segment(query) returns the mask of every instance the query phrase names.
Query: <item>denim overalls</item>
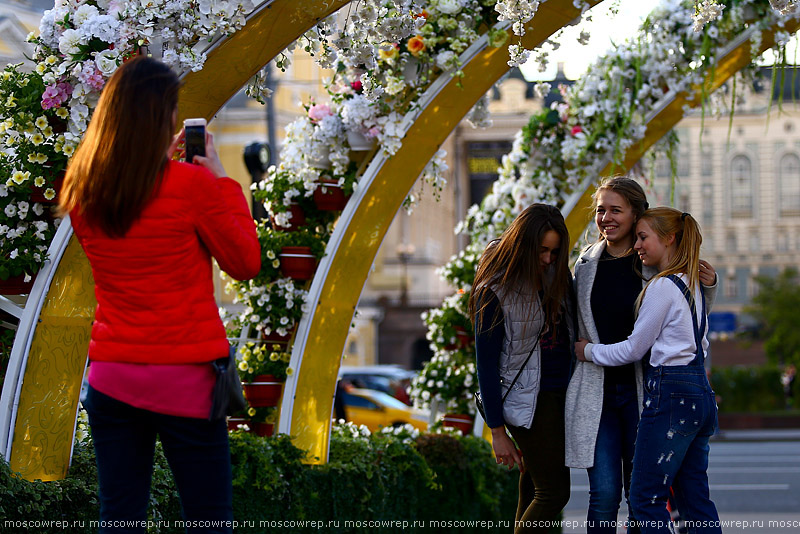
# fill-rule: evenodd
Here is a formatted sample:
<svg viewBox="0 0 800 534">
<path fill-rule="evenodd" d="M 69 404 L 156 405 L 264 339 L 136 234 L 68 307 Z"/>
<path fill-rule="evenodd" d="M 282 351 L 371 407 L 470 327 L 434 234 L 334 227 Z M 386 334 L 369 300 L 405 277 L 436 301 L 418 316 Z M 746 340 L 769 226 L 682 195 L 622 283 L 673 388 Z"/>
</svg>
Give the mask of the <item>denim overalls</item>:
<svg viewBox="0 0 800 534">
<path fill-rule="evenodd" d="M 670 533 L 670 516 L 666 506 L 671 486 L 674 491 L 676 505 L 688 528 L 689 533 L 721 533 L 717 509 L 710 499 L 707 472 L 708 464 L 709 438 L 717 429 L 717 408 L 714 395 L 705 373 L 702 339 L 706 326 L 706 307 L 704 294 L 701 325 L 698 329 L 694 300 L 684 282 L 674 274 L 669 277 L 681 290 L 690 306 L 697 350 L 695 358 L 688 365 L 651 367 L 648 363 L 644 371 L 644 404 L 639 424 L 634 456 L 630 498 L 633 514 L 643 534 Z"/>
</svg>

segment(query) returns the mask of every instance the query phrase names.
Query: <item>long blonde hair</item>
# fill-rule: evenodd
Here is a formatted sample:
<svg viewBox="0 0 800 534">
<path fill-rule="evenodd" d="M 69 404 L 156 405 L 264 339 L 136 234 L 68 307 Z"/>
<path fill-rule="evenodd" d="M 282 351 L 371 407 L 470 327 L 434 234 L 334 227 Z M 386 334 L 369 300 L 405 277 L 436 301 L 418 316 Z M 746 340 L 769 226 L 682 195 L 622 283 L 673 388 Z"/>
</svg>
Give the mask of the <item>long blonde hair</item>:
<svg viewBox="0 0 800 534">
<path fill-rule="evenodd" d="M 179 79 L 168 66 L 154 59 L 140 56 L 123 64 L 114 74 L 104 88 L 89 126 L 68 167 L 61 197 L 60 210 L 63 215 L 77 208 L 89 223 L 98 227 L 110 237 L 123 237 L 143 210 L 161 179 L 167 162 L 167 151 L 172 135 L 174 113 L 177 107 Z"/>
<path fill-rule="evenodd" d="M 702 237 L 698 223 L 691 215 L 670 207 L 657 207 L 646 210 L 639 220 L 645 220 L 661 241 L 668 239 L 670 235 L 675 235 L 675 251 L 665 269 L 654 276 L 644 288 L 636 302 L 636 308 L 638 311 L 647 288 L 656 279 L 673 274 L 686 274 L 689 282 L 688 286 L 692 296 L 699 285 L 699 271 L 700 249 L 702 242 Z"/>
</svg>

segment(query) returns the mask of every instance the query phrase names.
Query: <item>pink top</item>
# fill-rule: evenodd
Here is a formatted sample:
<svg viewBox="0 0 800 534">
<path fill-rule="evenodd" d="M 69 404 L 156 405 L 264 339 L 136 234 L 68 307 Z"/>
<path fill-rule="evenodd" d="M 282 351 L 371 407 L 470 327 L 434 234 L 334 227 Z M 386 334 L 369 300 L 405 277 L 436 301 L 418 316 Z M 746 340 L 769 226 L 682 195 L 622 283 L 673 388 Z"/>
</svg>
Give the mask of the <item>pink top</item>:
<svg viewBox="0 0 800 534">
<path fill-rule="evenodd" d="M 97 390 L 115 399 L 135 407 L 158 413 L 175 416 L 207 419 L 210 413 L 213 389 L 216 379 L 216 375 L 210 362 L 195 364 L 146 364 L 94 361 L 90 364 L 88 380 L 90 385 Z"/>
</svg>

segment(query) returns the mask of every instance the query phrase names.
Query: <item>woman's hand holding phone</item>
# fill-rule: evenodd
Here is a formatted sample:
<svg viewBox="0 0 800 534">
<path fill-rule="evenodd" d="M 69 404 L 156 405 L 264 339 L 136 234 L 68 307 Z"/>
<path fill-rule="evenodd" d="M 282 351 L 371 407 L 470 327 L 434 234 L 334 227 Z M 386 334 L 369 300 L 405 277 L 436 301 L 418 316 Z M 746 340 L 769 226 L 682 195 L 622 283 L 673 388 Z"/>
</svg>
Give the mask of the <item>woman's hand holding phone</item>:
<svg viewBox="0 0 800 534">
<path fill-rule="evenodd" d="M 228 176 L 217 154 L 213 140 L 213 135 L 206 131 L 205 156 L 195 155 L 191 163 L 202 166 L 209 170 L 217 178 Z M 185 143 L 185 131 L 183 128 L 179 133 L 175 135 L 168 149 L 167 153 L 168 159 L 182 159 L 186 157 L 186 153 L 185 148 L 181 148 Z"/>
</svg>

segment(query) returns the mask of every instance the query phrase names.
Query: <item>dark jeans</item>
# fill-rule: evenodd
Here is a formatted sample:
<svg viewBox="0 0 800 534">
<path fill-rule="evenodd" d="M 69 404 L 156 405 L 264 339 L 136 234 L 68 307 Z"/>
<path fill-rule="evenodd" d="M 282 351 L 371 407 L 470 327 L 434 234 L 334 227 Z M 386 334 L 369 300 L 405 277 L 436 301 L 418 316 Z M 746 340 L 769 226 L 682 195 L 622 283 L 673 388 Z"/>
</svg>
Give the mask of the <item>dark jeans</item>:
<svg viewBox="0 0 800 534">
<path fill-rule="evenodd" d="M 515 534 L 527 532 L 548 532 L 549 528 L 542 523 L 555 521 L 570 498 L 570 471 L 565 465 L 565 425 L 564 420 L 565 392 L 545 391 L 539 393 L 533 421 L 531 428 L 508 426 L 509 431 L 516 442 L 522 454 L 525 470 L 520 476 L 518 505 L 516 516 L 517 525 L 515 529 Z"/>
<path fill-rule="evenodd" d="M 604 394 L 602 411 L 595 448 L 594 464 L 588 471 L 590 488 L 589 493 L 589 507 L 587 517 L 587 534 L 613 534 L 617 532 L 616 521 L 623 491 L 628 502 L 637 429 L 639 418 L 637 390 L 636 383 L 630 384 L 617 384 L 615 389 Z M 639 530 L 635 525 L 629 525 L 628 534 L 638 534 Z M 633 519 L 629 515 L 629 522 Z"/>
<path fill-rule="evenodd" d="M 189 533 L 232 533 L 232 525 L 224 523 L 232 520 L 232 481 L 227 429 L 225 420 L 209 421 L 201 419 L 171 416 L 136 408 L 106 395 L 89 386 L 84 406 L 88 414 L 96 455 L 99 486 L 101 533 L 145 533 L 144 524 L 134 522 L 146 521 L 150 491 L 156 435 L 159 436 L 180 495 L 184 521 L 200 523 L 186 528 Z M 210 526 L 205 522 L 216 522 L 216 526 Z"/>
<path fill-rule="evenodd" d="M 721 533 L 718 514 L 714 504 L 710 499 L 707 473 L 710 436 L 715 432 L 717 425 L 717 410 L 714 394 L 709 385 L 702 365 L 648 368 L 645 375 L 645 399 L 636 441 L 630 500 L 634 516 L 643 534 L 669 533 L 670 515 L 666 508 L 670 485 L 674 491 L 676 505 L 691 534 Z"/>
</svg>

